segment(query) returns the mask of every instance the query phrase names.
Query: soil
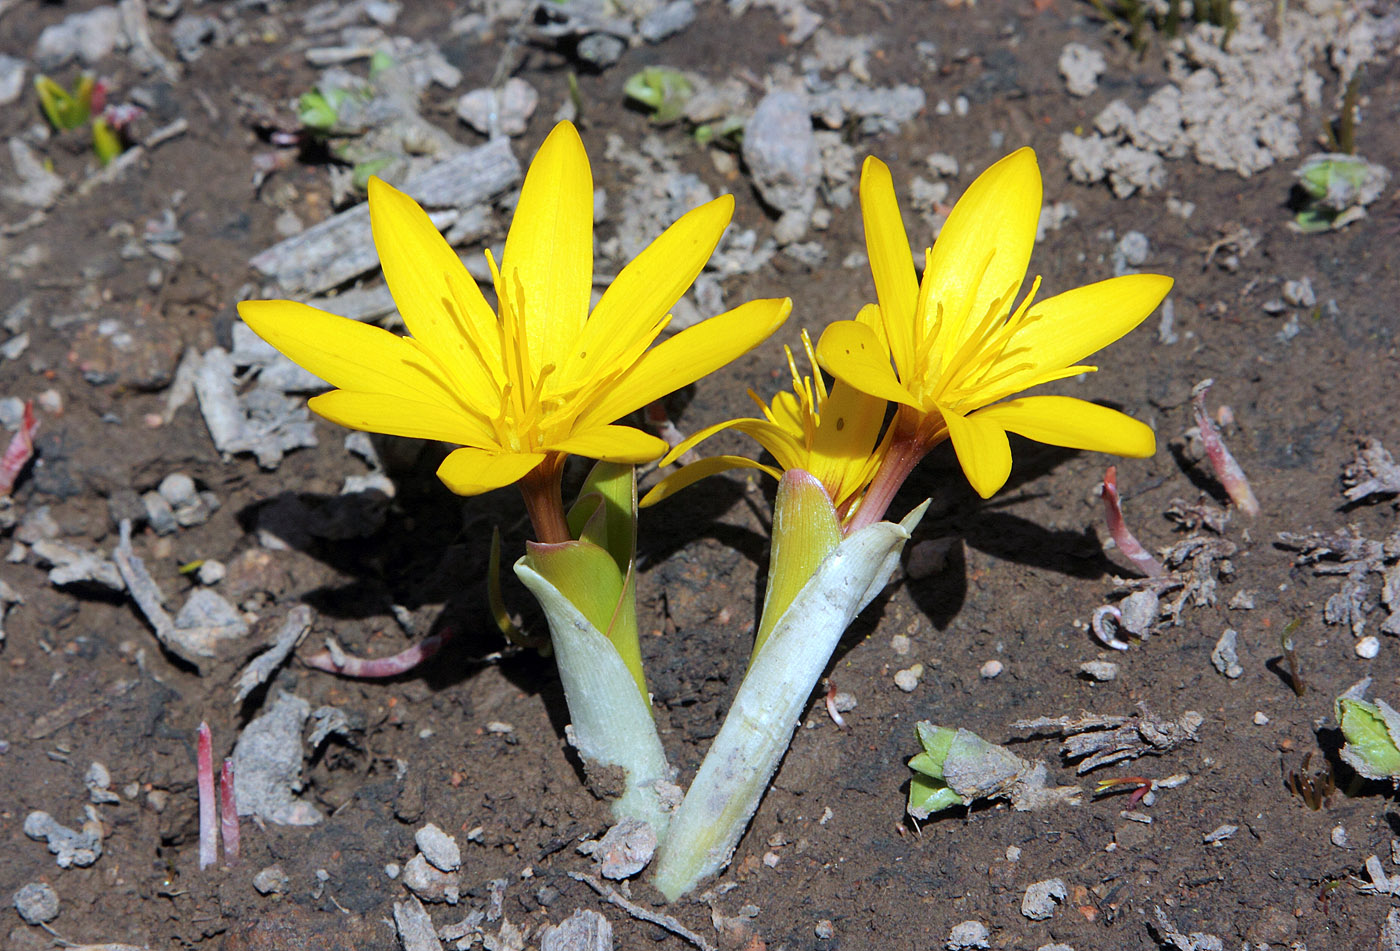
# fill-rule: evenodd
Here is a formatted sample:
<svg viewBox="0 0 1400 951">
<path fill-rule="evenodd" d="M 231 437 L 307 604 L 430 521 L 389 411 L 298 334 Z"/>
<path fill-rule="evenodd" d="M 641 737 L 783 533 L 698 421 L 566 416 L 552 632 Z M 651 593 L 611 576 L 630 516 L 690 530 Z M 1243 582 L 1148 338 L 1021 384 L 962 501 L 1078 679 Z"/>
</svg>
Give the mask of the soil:
<svg viewBox="0 0 1400 951">
<path fill-rule="evenodd" d="M 1186 606 L 1178 624 L 1116 653 L 1094 639 L 1086 622 L 1133 570 L 1106 538 L 1096 488 L 1110 459 L 1015 440 L 1012 482 L 987 503 L 971 492 L 946 446 L 923 463 L 890 512 L 934 499 L 913 543 L 949 539 L 947 564 L 918 578 L 902 573 L 853 626 L 830 666 L 830 683 L 859 701 L 838 729 L 818 692 L 732 864 L 701 898 L 666 907 L 642 878 L 629 892 L 723 948 L 942 947 L 958 922 L 983 921 L 992 947 L 1030 949 L 1059 942 L 1079 950 L 1173 947 L 1149 927 L 1159 907 L 1178 931 L 1219 934 L 1226 947 L 1374 948 L 1391 901 L 1358 889 L 1368 855 L 1389 861 L 1400 821 L 1389 787 L 1359 781 L 1339 760 L 1333 698 L 1367 675 L 1378 697 L 1400 701 L 1400 647 L 1386 635 L 1374 660 L 1359 658 L 1350 629 L 1324 624 L 1323 605 L 1344 580 L 1297 564 L 1277 533 L 1345 528 L 1382 540 L 1398 527 L 1390 501 L 1344 505 L 1342 472 L 1365 437 L 1399 448 L 1395 295 L 1400 254 L 1393 190 L 1348 230 L 1307 236 L 1288 230 L 1292 162 L 1247 177 L 1172 160 L 1167 192 L 1125 199 L 1069 181 L 1057 137 L 1089 122 L 1111 95 L 1135 96 L 1163 81 L 1159 40 L 1140 58 L 1084 4 L 885 2 L 822 5 L 830 30 L 877 37 L 871 81 L 921 85 L 931 105 L 900 132 L 852 140 L 889 163 L 902 194 L 932 151 L 952 152 L 963 166 L 952 195 L 1014 145 L 1037 147 L 1048 201 L 1073 201 L 1079 215 L 1040 241 L 1031 265 L 1049 294 L 1111 275 L 1114 237 L 1138 229 L 1152 242 L 1143 269 L 1173 275 L 1176 343 L 1160 342 L 1152 319 L 1099 357 L 1100 372 L 1058 390 L 1121 407 L 1151 422 L 1160 438 L 1154 458 L 1116 461 L 1128 521 L 1151 550 L 1184 536 L 1163 514 L 1175 499 L 1226 506 L 1219 484 L 1189 447 L 1191 386 L 1213 376 L 1210 404 L 1234 410 L 1226 436 L 1263 506 L 1255 519 L 1235 512 L 1222 534 L 1237 546 L 1213 604 Z M 5 236 L 0 314 L 29 299 L 28 350 L 0 366 L 0 396 L 62 395 L 61 412 L 42 410 L 37 457 L 13 494 L 18 517 L 46 506 L 69 544 L 111 551 L 118 517 L 170 472 L 186 472 L 221 502 L 209 521 L 163 537 L 138 529 L 135 548 L 174 604 L 195 584 L 180 566 L 216 558 L 230 567 L 217 591 L 258 616 L 245 652 L 199 672 L 162 651 L 133 603 L 95 587 L 54 587 L 32 552 L 2 573 L 24 600 L 5 615 L 0 723 L 0 895 L 48 881 L 63 902 L 50 934 L 10 917 L 0 930 L 9 949 L 110 942 L 149 948 L 394 948 L 393 905 L 407 893 L 385 869 L 414 855 L 414 830 L 432 821 L 464 848 L 461 904 L 429 906 L 439 927 L 488 906 L 494 880 L 506 881 L 503 917 L 531 937 L 583 907 L 606 915 L 619 948 L 687 948 L 686 941 L 604 902 L 571 875 L 593 868 L 575 846 L 609 825 L 564 737 L 565 711 L 553 660 L 505 646 L 484 604 L 490 530 L 499 525 L 510 558 L 528 530 L 517 494 L 455 499 L 431 475 L 444 449 L 379 441 L 398 493 L 373 536 L 272 550 L 259 544 L 259 519 L 282 501 L 333 511 L 344 477 L 366 469 L 343 450 L 343 430 L 317 420 L 318 447 L 294 451 L 271 472 L 246 455 L 221 459 L 193 401 L 159 424 L 179 353 L 228 343 L 236 301 L 257 287 L 247 259 L 278 240 L 274 222 L 288 206 L 309 225 L 332 211 L 327 164 L 301 161 L 252 188 L 252 156 L 267 146 L 241 119 L 246 93 L 281 104 L 314 82 L 288 8 L 246 8 L 249 43 L 210 47 L 169 89 L 168 112 L 190 128 L 87 197 L 67 194 L 39 225 Z M 740 681 L 762 584 L 772 483 L 715 477 L 641 516 L 643 650 L 666 752 L 688 782 Z M 278 689 L 344 712 L 352 725 L 305 764 L 306 795 L 327 817 L 314 827 L 244 824 L 240 864 L 197 869 L 195 726 L 209 722 L 218 758 Z M 853 208 L 819 235 L 830 262 L 813 270 L 785 256 L 725 288 L 727 301 L 791 294 L 795 317 L 775 338 L 671 404 L 683 431 L 751 411 L 746 386 L 768 397 L 787 382 L 780 349 L 873 298 L 868 270 L 838 265 L 864 243 Z M 623 99 L 624 79 L 648 63 L 754 78 L 800 58 L 771 9 L 731 15 L 709 3 L 685 32 L 576 79 L 597 182 L 617 195 L 630 183 L 602 155 L 608 134 L 633 146 L 656 129 Z M 916 721 L 966 728 L 1049 765 L 1051 780 L 1084 788 L 1081 803 L 1027 814 L 988 804 L 917 825 L 904 814 Z M 302 602 L 317 612 L 302 658 L 332 636 L 359 656 L 386 656 L 413 643 L 391 608 L 404 605 L 421 631 L 451 627 L 458 637 L 426 666 L 390 681 L 348 681 L 289 661 L 271 684 L 235 705 L 231 681 L 247 656 Z M 1203 715 L 1198 742 L 1078 777 L 1051 737 L 1022 737 L 1010 723 L 1038 715 L 1132 714 L 1140 701 L 1162 716 Z M 94 760 L 108 767 L 119 802 L 100 806 L 104 853 L 92 867 L 62 870 L 22 826 L 33 809 L 77 828 L 89 800 L 83 779 Z M 1372 160 L 1400 157 L 1400 66 L 1383 57 L 1363 73 L 1358 141 Z M 540 143 L 570 81 L 562 57 L 531 50 L 519 71 L 540 89 L 542 108 L 514 149 L 525 160 Z M 450 115 L 457 94 L 490 83 L 499 48 L 457 46 L 462 86 L 430 93 L 426 113 L 463 142 L 480 142 Z M 123 257 L 123 222 L 140 229 L 173 205 L 182 238 L 178 265 Z M 774 221 L 740 174 L 726 177 L 697 145 L 680 164 L 737 199 L 736 224 L 769 233 Z M 25 4 L 3 16 L 0 51 L 28 57 L 40 30 L 87 4 Z M 1089 99 L 1069 98 L 1054 64 L 1070 40 L 1108 52 L 1104 85 Z M 1299 277 L 1310 277 L 1320 305 L 1300 311 L 1296 337 L 1260 306 Z M 392 33 L 441 38 L 456 12 L 449 4 L 407 4 Z M 1311 754 L 1309 772 L 1332 766 L 1339 790 L 1313 810 L 1284 781 Z M 1126 789 L 1095 796 L 1097 778 L 1190 776 L 1134 806 Z M 1211 242 L 1241 225 L 1261 239 L 1231 272 L 1206 259 Z M 1047 921 L 1022 916 L 1026 886 L 1058 877 L 1068 895 Z M 1224 629 L 1238 630 L 1242 677 L 1222 677 L 1209 658 Z M 40 120 L 29 91 L 0 117 L 7 139 Z M 58 141 L 48 151 L 56 171 L 76 182 L 88 158 Z M 528 631 L 543 629 L 526 593 L 508 580 L 505 597 Z M 285 893 L 263 897 L 251 878 L 275 862 L 288 876 Z M 142 81 L 125 57 L 100 65 L 115 91 Z M 1289 629 L 1306 689 L 1297 695 L 1279 643 Z M 1093 683 L 1078 668 L 1096 658 L 1119 664 L 1117 680 Z M 912 693 L 896 688 L 892 675 L 919 662 L 925 673 Z M 135 346 L 115 350 L 103 321 L 118 321 Z M 935 102 L 968 97 L 968 115 L 937 115 Z M 936 41 L 940 67 L 931 71 L 913 44 Z M 1169 211 L 1165 195 L 1196 203 L 1190 219 Z M 1366 634 L 1383 619 L 1372 583 Z M 157 44 L 172 55 L 165 21 L 152 21 Z M 1226 823 L 1239 830 L 1213 845 L 1202 838 Z M 710 451 L 753 451 L 725 436 Z"/>
</svg>

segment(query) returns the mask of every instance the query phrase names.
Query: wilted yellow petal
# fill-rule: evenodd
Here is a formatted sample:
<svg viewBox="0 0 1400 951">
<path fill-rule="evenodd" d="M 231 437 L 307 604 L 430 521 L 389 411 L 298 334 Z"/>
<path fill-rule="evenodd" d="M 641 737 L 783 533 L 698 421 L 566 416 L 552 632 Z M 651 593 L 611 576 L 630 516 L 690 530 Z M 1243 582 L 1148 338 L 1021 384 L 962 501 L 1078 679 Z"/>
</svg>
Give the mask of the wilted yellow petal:
<svg viewBox="0 0 1400 951">
<path fill-rule="evenodd" d="M 450 491 L 460 495 L 476 495 L 517 482 L 546 458 L 545 453 L 523 453 L 493 452 L 476 448 L 461 448 L 450 453 L 438 468 L 437 475 Z"/>
<path fill-rule="evenodd" d="M 972 418 L 992 424 L 1038 442 L 1075 449 L 1110 453 L 1131 457 L 1147 457 L 1155 452 L 1155 435 L 1149 426 L 1118 411 L 1074 398 L 1059 396 L 1041 396 L 1020 398 L 988 407 L 973 414 Z"/>
<path fill-rule="evenodd" d="M 500 267 L 506 293 L 516 294 L 516 278 L 525 295 L 525 324 L 533 363 L 537 370 L 550 363 L 562 367 L 585 324 L 591 299 L 593 259 L 592 233 L 594 196 L 591 171 L 585 149 L 574 125 L 566 121 L 556 125 L 531 162 L 511 224 Z"/>
<path fill-rule="evenodd" d="M 651 340 L 658 323 L 689 288 L 713 252 L 733 213 L 733 197 L 726 194 L 685 214 L 623 268 L 596 305 L 578 341 L 574 358 L 579 363 L 569 371 L 585 376 L 587 369 L 605 366 L 638 342 L 643 349 Z"/>
<path fill-rule="evenodd" d="M 1024 279 L 1036 233 L 1042 194 L 1041 179 L 1033 150 L 1024 147 L 994 164 L 979 176 L 956 203 L 933 246 L 923 280 L 930 283 L 930 301 L 941 306 L 944 324 L 939 334 L 944 356 L 954 353 L 963 342 L 965 333 L 984 319 L 996 301 L 1014 299 Z"/>
<path fill-rule="evenodd" d="M 667 476 L 650 489 L 638 504 L 642 507 L 647 507 L 667 498 L 697 481 L 712 475 L 735 468 L 746 468 L 760 470 L 777 479 L 781 478 L 781 471 L 742 456 L 734 455 L 719 455 L 703 458 Z"/>
<path fill-rule="evenodd" d="M 854 321 L 837 321 L 828 326 L 818 342 L 817 353 L 821 366 L 839 380 L 844 380 L 867 394 L 889 401 L 902 403 L 918 408 L 917 401 L 897 378 L 890 364 L 890 356 L 872 329 L 865 324 Z"/>
<path fill-rule="evenodd" d="M 902 219 L 889 169 L 882 161 L 872 156 L 864 161 L 860 185 L 860 196 L 868 256 L 880 306 L 889 340 L 888 345 L 898 367 L 912 366 L 913 348 L 913 319 L 918 288 L 911 247 Z"/>
<path fill-rule="evenodd" d="M 997 425 L 974 416 L 966 417 L 948 411 L 943 416 L 960 465 L 973 488 L 983 499 L 988 498 L 1004 485 L 1010 473 L 1012 460 L 1009 443 L 1005 431 Z"/>
<path fill-rule="evenodd" d="M 579 426 L 587 426 L 615 420 L 712 372 L 762 342 L 782 324 L 791 310 L 791 299 L 756 299 L 684 330 L 649 350 L 626 372 L 609 386 L 609 390 L 579 418 Z"/>
</svg>

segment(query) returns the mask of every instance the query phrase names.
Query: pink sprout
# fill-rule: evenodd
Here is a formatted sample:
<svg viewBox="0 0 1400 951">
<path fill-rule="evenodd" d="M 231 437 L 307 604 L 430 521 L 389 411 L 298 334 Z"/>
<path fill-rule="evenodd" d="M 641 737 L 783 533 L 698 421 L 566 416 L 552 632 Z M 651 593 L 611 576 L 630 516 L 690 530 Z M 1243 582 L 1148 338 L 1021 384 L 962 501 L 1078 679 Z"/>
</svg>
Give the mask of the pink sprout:
<svg viewBox="0 0 1400 951">
<path fill-rule="evenodd" d="M 197 731 L 197 772 L 199 827 L 199 866 L 202 871 L 217 861 L 218 831 L 216 823 L 215 785 L 212 763 L 212 741 L 210 729 L 206 722 L 201 721 Z"/>
<path fill-rule="evenodd" d="M 240 828 L 235 795 L 233 760 L 223 759 L 219 790 L 220 830 L 222 837 L 224 858 L 227 865 L 237 865 L 240 852 Z"/>
<path fill-rule="evenodd" d="M 1193 388 L 1192 397 L 1195 420 L 1208 458 L 1217 478 L 1239 510 L 1250 516 L 1257 516 L 1260 512 L 1260 506 L 1243 471 L 1224 443 L 1218 428 L 1205 409 L 1205 394 L 1213 384 L 1213 379 L 1206 379 Z"/>
<path fill-rule="evenodd" d="M 363 659 L 348 655 L 333 641 L 327 641 L 327 649 L 305 660 L 308 666 L 328 672 L 354 678 L 373 679 L 393 677 L 411 670 L 436 654 L 452 637 L 451 629 L 444 629 L 441 633 L 428 636 L 418 643 L 390 657 L 377 659 Z"/>
<path fill-rule="evenodd" d="M 33 413 L 32 400 L 25 403 L 22 421 L 19 429 L 13 436 L 0 461 L 0 498 L 9 495 L 19 475 L 33 455 L 33 438 L 40 426 Z"/>
<path fill-rule="evenodd" d="M 1165 572 L 1163 566 L 1146 550 L 1127 527 L 1121 511 L 1120 500 L 1116 482 L 1116 467 L 1110 466 L 1106 472 L 1101 489 L 1101 495 L 1104 505 L 1107 527 L 1119 550 L 1149 577 L 1161 577 Z"/>
</svg>

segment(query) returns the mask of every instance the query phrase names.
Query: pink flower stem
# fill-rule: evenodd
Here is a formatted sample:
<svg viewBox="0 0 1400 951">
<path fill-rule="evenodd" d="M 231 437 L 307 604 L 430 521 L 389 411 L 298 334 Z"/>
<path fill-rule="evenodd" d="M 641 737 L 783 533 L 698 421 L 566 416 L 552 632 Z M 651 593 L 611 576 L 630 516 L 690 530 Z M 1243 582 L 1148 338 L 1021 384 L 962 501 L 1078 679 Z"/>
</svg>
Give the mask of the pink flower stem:
<svg viewBox="0 0 1400 951">
<path fill-rule="evenodd" d="M 20 427 L 11 439 L 4 453 L 0 458 L 0 498 L 9 495 L 17 478 L 33 454 L 33 438 L 39 427 L 39 422 L 34 418 L 32 401 L 26 401 L 24 408 L 23 418 Z"/>
<path fill-rule="evenodd" d="M 445 629 L 440 633 L 431 635 L 401 652 L 390 657 L 377 659 L 362 659 L 345 654 L 339 646 L 331 642 L 325 650 L 305 660 L 307 666 L 348 677 L 366 679 L 378 679 L 396 676 L 411 670 L 436 654 L 453 636 L 451 629 Z"/>
<path fill-rule="evenodd" d="M 216 823 L 215 785 L 212 763 L 212 740 L 208 724 L 202 721 L 197 730 L 197 773 L 199 824 L 199 866 L 202 871 L 217 861 L 218 829 Z"/>
<path fill-rule="evenodd" d="M 233 760 L 223 759 L 219 791 L 220 825 L 225 863 L 230 866 L 237 865 L 240 852 L 240 828 L 235 795 Z"/>
<path fill-rule="evenodd" d="M 882 519 L 900 488 L 916 466 L 932 448 L 947 438 L 947 431 L 940 416 L 936 421 L 901 407 L 892 424 L 894 431 L 885 456 L 853 515 L 849 516 L 843 526 L 843 534 L 848 536 L 862 528 Z"/>
<path fill-rule="evenodd" d="M 1257 516 L 1260 512 L 1260 506 L 1243 471 L 1224 443 L 1219 431 L 1205 410 L 1205 394 L 1213 384 L 1213 379 L 1207 379 L 1196 385 L 1192 392 L 1194 415 L 1206 453 L 1217 478 L 1231 499 L 1241 511 L 1250 516 Z"/>
<path fill-rule="evenodd" d="M 1160 577 L 1165 573 L 1163 567 L 1139 542 L 1127 527 L 1122 515 L 1116 481 L 1116 467 L 1110 465 L 1106 472 L 1101 489 L 1101 496 L 1104 505 L 1107 527 L 1119 550 L 1149 577 Z"/>
</svg>

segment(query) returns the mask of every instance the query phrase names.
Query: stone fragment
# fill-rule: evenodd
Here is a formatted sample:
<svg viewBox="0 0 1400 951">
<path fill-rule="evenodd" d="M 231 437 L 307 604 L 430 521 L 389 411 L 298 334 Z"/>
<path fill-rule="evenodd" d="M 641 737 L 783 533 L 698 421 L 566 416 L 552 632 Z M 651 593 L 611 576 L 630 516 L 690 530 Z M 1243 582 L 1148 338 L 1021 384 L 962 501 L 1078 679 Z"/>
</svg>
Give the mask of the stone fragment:
<svg viewBox="0 0 1400 951">
<path fill-rule="evenodd" d="M 454 838 L 446 833 L 434 824 L 429 823 L 415 832 L 415 843 L 422 854 L 433 866 L 444 872 L 456 871 L 461 866 L 461 855 L 459 847 Z"/>
<path fill-rule="evenodd" d="M 282 894 L 286 892 L 290 883 L 289 877 L 280 865 L 275 864 L 261 869 L 254 877 L 252 883 L 256 891 L 261 895 Z"/>
<path fill-rule="evenodd" d="M 1055 878 L 1034 883 L 1027 887 L 1022 900 L 1021 910 L 1023 915 L 1032 920 L 1046 920 L 1053 915 L 1056 903 L 1064 901 L 1068 894 L 1065 884 L 1061 879 Z"/>
<path fill-rule="evenodd" d="M 806 97 L 800 93 L 780 90 L 770 93 L 761 100 L 745 127 L 742 154 L 762 199 L 791 222 L 785 234 L 792 242 L 801 237 L 816 203 L 816 190 L 821 181 L 822 167 L 812 127 L 810 108 Z"/>
<path fill-rule="evenodd" d="M 990 947 L 989 940 L 990 932 L 986 925 L 979 921 L 973 920 L 967 920 L 953 926 L 945 945 L 948 951 L 966 951 L 966 949 L 986 949 Z"/>
<path fill-rule="evenodd" d="M 235 789 L 239 815 L 256 816 L 278 824 L 309 825 L 320 822 L 324 816 L 315 806 L 296 797 L 303 785 L 301 777 L 303 750 L 301 732 L 311 712 L 307 701 L 281 691 L 269 711 L 249 723 L 240 735 L 234 749 Z"/>
<path fill-rule="evenodd" d="M 454 872 L 445 872 L 433 867 L 422 854 L 417 854 L 402 868 L 402 880 L 404 885 L 421 900 L 433 903 L 446 903 L 454 905 L 459 901 L 460 895 L 459 875 Z"/>
<path fill-rule="evenodd" d="M 1092 94 L 1096 89 L 1099 76 L 1105 71 L 1107 64 L 1103 54 L 1080 43 L 1069 43 L 1063 48 L 1058 61 L 1058 68 L 1061 75 L 1065 80 L 1067 89 L 1072 96 L 1083 97 Z"/>
<path fill-rule="evenodd" d="M 60 907 L 59 898 L 51 886 L 41 882 L 27 883 L 13 894 L 13 904 L 21 918 L 28 924 L 39 925 L 52 921 L 57 917 Z"/>
<path fill-rule="evenodd" d="M 87 867 L 95 863 L 102 853 L 101 825 L 95 818 L 96 812 L 89 805 L 89 818 L 80 831 L 76 832 L 59 824 L 51 815 L 42 811 L 31 812 L 25 819 L 23 832 L 31 838 L 46 840 L 50 852 L 56 856 L 56 862 L 60 868 Z"/>
<path fill-rule="evenodd" d="M 539 97 L 537 91 L 526 81 L 517 77 L 510 77 L 501 88 L 480 88 L 464 94 L 456 104 L 457 117 L 475 130 L 485 135 L 520 136 L 527 130 L 528 122 L 538 105 Z"/>
</svg>

